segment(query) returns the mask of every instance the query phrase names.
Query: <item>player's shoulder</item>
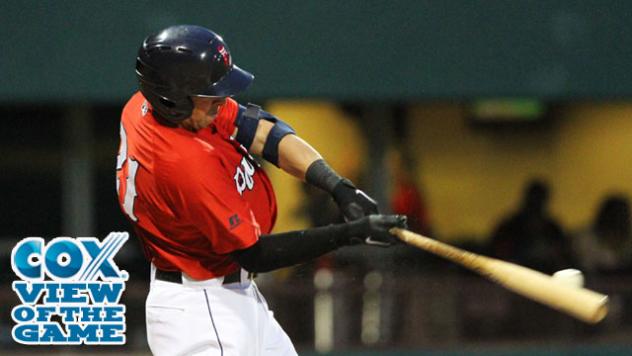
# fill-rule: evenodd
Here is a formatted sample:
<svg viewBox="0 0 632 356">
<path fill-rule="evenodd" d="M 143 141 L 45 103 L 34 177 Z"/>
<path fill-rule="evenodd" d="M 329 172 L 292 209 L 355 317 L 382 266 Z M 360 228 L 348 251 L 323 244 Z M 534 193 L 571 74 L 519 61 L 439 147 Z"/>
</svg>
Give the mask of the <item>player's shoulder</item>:
<svg viewBox="0 0 632 356">
<path fill-rule="evenodd" d="M 134 94 L 126 103 L 122 111 L 122 119 L 129 119 L 135 117 L 144 116 L 149 110 L 149 105 L 144 97 L 140 91 Z"/>
<path fill-rule="evenodd" d="M 124 111 L 130 110 L 136 108 L 140 108 L 140 107 L 146 100 L 140 91 L 138 91 L 131 96 L 126 103 L 124 107 Z"/>
</svg>

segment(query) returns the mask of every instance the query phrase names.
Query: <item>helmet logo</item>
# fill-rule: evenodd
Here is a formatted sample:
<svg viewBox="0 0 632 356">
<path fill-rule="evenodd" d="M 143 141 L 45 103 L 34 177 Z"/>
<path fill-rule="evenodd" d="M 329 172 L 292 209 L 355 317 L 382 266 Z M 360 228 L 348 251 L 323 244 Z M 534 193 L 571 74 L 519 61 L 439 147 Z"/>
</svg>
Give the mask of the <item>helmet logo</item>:
<svg viewBox="0 0 632 356">
<path fill-rule="evenodd" d="M 224 46 L 220 44 L 217 48 L 218 51 L 222 57 L 222 59 L 224 63 L 226 66 L 230 66 L 230 56 L 228 52 Z"/>
</svg>

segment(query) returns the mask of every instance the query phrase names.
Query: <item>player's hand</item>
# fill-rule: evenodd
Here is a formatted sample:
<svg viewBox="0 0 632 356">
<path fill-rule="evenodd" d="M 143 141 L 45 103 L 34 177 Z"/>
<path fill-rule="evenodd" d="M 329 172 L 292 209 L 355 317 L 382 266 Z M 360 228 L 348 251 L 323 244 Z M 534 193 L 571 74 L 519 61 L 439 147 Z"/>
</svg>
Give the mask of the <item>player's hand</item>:
<svg viewBox="0 0 632 356">
<path fill-rule="evenodd" d="M 235 123 L 237 116 L 239 112 L 239 105 L 234 99 L 230 98 L 226 98 L 225 103 L 219 107 L 215 118 L 212 123 L 213 127 L 216 129 L 218 134 L 223 138 L 227 139 L 235 133 L 236 127 Z"/>
<path fill-rule="evenodd" d="M 399 241 L 396 237 L 389 232 L 390 229 L 395 227 L 400 228 L 407 228 L 407 217 L 403 215 L 390 215 L 376 214 L 366 216 L 357 220 L 347 223 L 349 227 L 350 236 L 356 236 L 351 238 L 351 243 L 363 243 L 383 247 L 391 246 Z"/>
<path fill-rule="evenodd" d="M 368 215 L 379 213 L 377 202 L 362 191 L 358 189 L 347 179 L 343 179 L 337 184 L 332 193 L 334 200 L 338 205 L 346 221 L 351 221 L 356 220 Z"/>
</svg>

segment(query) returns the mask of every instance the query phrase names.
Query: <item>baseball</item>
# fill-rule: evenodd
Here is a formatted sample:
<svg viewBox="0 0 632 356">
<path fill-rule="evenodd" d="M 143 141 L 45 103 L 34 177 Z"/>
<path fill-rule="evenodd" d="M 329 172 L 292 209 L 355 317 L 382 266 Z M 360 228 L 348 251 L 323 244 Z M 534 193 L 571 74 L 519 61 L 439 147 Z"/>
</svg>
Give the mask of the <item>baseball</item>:
<svg viewBox="0 0 632 356">
<path fill-rule="evenodd" d="M 580 270 L 574 269 L 565 269 L 556 272 L 552 275 L 552 279 L 553 278 L 561 283 L 565 284 L 569 286 L 578 287 L 583 287 L 584 283 L 584 278 L 583 274 Z"/>
</svg>

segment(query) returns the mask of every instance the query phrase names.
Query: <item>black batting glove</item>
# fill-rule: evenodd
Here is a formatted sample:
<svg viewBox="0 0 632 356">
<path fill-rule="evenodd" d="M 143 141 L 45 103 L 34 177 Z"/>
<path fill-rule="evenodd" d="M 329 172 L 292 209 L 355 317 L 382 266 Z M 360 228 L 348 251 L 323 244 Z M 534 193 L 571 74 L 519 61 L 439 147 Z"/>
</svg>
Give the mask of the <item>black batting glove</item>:
<svg viewBox="0 0 632 356">
<path fill-rule="evenodd" d="M 376 214 L 366 216 L 356 220 L 346 223 L 348 227 L 349 244 L 363 243 L 369 245 L 384 247 L 390 246 L 400 241 L 388 231 L 393 227 L 407 229 L 407 218 L 403 215 L 390 215 Z"/>
<path fill-rule="evenodd" d="M 340 176 L 322 159 L 317 159 L 306 169 L 305 178 L 306 182 L 312 185 L 320 188 L 331 194 L 334 200 L 339 207 L 346 221 L 351 221 L 356 220 L 368 215 L 379 213 L 376 201 L 360 190 L 355 187 L 352 182 Z"/>
<path fill-rule="evenodd" d="M 332 196 L 334 200 L 338 205 L 346 221 L 353 221 L 372 214 L 378 214 L 379 212 L 377 202 L 362 191 L 358 189 L 347 179 L 342 179 L 336 185 L 332 192 Z"/>
</svg>

